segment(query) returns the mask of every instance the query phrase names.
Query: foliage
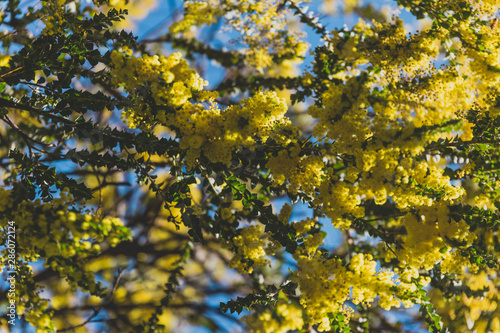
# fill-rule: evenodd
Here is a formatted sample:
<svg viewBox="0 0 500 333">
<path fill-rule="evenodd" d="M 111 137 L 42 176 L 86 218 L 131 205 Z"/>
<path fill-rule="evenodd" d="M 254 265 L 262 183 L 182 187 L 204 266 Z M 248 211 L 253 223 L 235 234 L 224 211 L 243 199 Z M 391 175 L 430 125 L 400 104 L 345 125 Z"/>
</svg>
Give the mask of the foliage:
<svg viewBox="0 0 500 333">
<path fill-rule="evenodd" d="M 500 52 L 499 1 L 396 1 L 414 16 L 406 22 L 373 5 L 355 1 L 312 3 L 297 1 L 185 0 L 182 18 L 174 14 L 168 32 L 139 39 L 129 30 L 132 18 L 143 17 L 157 1 L 77 0 L 38 1 L 1 0 L 0 111 L 0 167 L 3 187 L 0 191 L 0 224 L 3 266 L 17 268 L 15 298 L 20 324 L 34 326 L 38 332 L 152 332 L 175 331 L 182 325 L 203 326 L 214 332 L 226 329 L 224 319 L 251 332 L 402 332 L 418 325 L 432 332 L 500 332 L 499 284 L 500 132 Z M 358 24 L 330 30 L 318 15 L 308 10 L 309 5 L 322 8 L 324 15 L 356 13 Z M 226 49 L 213 41 L 214 28 L 223 27 L 232 40 Z M 223 77 L 220 82 L 204 74 L 203 61 L 216 62 Z M 15 251 L 9 250 L 8 235 L 11 226 L 16 225 Z M 333 233 L 342 235 L 341 244 L 330 244 L 324 238 Z M 421 29 L 408 34 L 405 23 L 426 23 Z M 7 308 L 8 287 L 0 290 L 2 310 Z M 7 316 L 1 316 L 1 328 L 14 329 Z M 398 322 L 390 321 L 387 310 L 398 314 Z M 309 57 L 313 59 L 310 67 L 301 66 Z M 211 38 L 202 32 L 212 29 Z"/>
</svg>

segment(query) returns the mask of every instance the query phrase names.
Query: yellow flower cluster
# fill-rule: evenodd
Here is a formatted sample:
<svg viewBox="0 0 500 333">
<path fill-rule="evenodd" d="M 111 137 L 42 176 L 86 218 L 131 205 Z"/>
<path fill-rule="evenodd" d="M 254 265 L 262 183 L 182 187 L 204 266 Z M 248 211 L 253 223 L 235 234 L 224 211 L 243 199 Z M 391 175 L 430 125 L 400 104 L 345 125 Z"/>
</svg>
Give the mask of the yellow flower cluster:
<svg viewBox="0 0 500 333">
<path fill-rule="evenodd" d="M 110 70 L 112 77 L 112 83 L 117 86 L 124 86 L 126 92 L 134 98 L 134 107 L 127 110 L 122 116 L 125 122 L 132 128 L 138 127 L 145 129 L 152 126 L 155 120 L 167 124 L 167 115 L 171 108 L 176 109 L 180 108 L 192 98 L 192 93 L 201 91 L 207 83 L 193 70 L 189 68 L 189 64 L 183 59 L 180 53 L 174 53 L 168 57 L 143 55 L 142 57 L 134 57 L 131 49 L 126 49 L 122 52 L 114 50 L 111 54 L 112 66 Z"/>
<path fill-rule="evenodd" d="M 359 193 L 359 188 L 345 182 L 335 180 L 335 175 L 324 180 L 319 187 L 319 194 L 315 196 L 314 201 L 316 205 L 321 206 L 321 211 L 329 217 L 336 228 L 347 229 L 350 225 L 351 219 L 344 217 L 346 213 L 356 218 L 362 218 L 365 214 L 364 208 L 361 205 L 361 199 Z"/>
<path fill-rule="evenodd" d="M 19 295 L 23 295 L 20 298 L 22 302 L 18 304 L 17 309 L 18 315 L 23 315 L 25 320 L 36 328 L 36 333 L 43 333 L 51 331 L 52 311 L 48 311 L 49 304 L 49 300 L 41 298 L 38 294 L 34 295 L 30 295 L 30 306 L 26 309 L 27 302 L 25 302 L 28 292 L 23 284 L 20 288 Z"/>
<path fill-rule="evenodd" d="M 240 234 L 232 240 L 233 246 L 237 249 L 234 257 L 230 260 L 229 265 L 230 268 L 237 269 L 238 273 L 253 273 L 253 267 L 265 267 L 270 265 L 270 260 L 265 257 L 266 253 L 265 248 L 267 244 L 262 238 L 264 233 L 261 225 L 253 225 L 242 229 L 241 228 Z"/>
<path fill-rule="evenodd" d="M 499 311 L 497 310 L 499 301 L 500 301 L 498 289 L 494 284 L 495 280 L 498 284 L 498 279 L 491 276 L 490 280 L 483 286 L 491 289 L 486 293 L 486 297 L 468 297 L 467 295 L 463 295 L 463 304 L 467 307 L 466 318 L 474 323 L 474 328 L 479 332 L 491 332 L 496 333 L 500 332 L 500 318 L 498 315 Z M 491 318 L 491 322 L 484 320 L 485 316 Z M 483 316 L 482 320 L 477 320 L 482 316 Z"/>
<path fill-rule="evenodd" d="M 55 256 L 61 256 L 67 258 L 77 255 L 85 257 L 99 252 L 100 247 L 96 244 L 92 245 L 91 240 L 100 243 L 105 241 L 114 246 L 130 236 L 130 232 L 123 225 L 119 218 L 107 218 L 101 219 L 94 215 L 77 213 L 69 209 L 68 204 L 72 202 L 72 196 L 63 191 L 60 197 L 54 199 L 48 203 L 43 203 L 38 199 L 33 202 L 25 201 L 21 202 L 15 210 L 10 210 L 10 214 L 16 223 L 16 228 L 31 236 L 20 239 L 18 245 L 22 250 L 22 257 L 28 261 L 35 261 L 42 257 L 47 258 Z M 11 204 L 10 191 L 0 188 L 0 212 L 5 211 L 7 207 L 1 204 Z M 2 218 L 2 225 L 6 226 L 6 219 Z"/>
<path fill-rule="evenodd" d="M 186 1 L 184 4 L 184 18 L 180 21 L 175 22 L 171 25 L 170 30 L 171 33 L 176 33 L 187 32 L 193 27 L 204 25 L 210 25 L 214 23 L 224 14 L 224 10 L 220 5 L 220 1 L 216 0 L 211 0 L 207 1 Z"/>
<path fill-rule="evenodd" d="M 115 29 L 130 29 L 135 28 L 134 21 L 144 18 L 149 12 L 155 8 L 157 1 L 155 0 L 110 0 L 108 4 L 102 4 L 102 1 L 93 0 L 94 7 L 92 7 L 92 13 L 96 13 L 98 11 L 107 13 L 110 8 L 114 8 L 118 10 L 127 10 L 128 13 L 124 20 L 114 22 L 113 27 Z M 40 16 L 41 20 L 45 26 L 41 34 L 52 35 L 61 31 L 64 21 L 63 17 L 65 12 L 70 11 L 74 11 L 77 6 L 82 4 L 75 5 L 82 0 L 54 0 L 45 2 L 40 12 Z"/>
<path fill-rule="evenodd" d="M 296 143 L 287 149 L 283 149 L 278 152 L 276 156 L 270 156 L 266 166 L 270 170 L 274 182 L 279 185 L 283 184 L 287 179 L 289 182 L 287 188 L 290 193 L 296 193 L 300 189 L 309 196 L 314 192 L 315 188 L 320 184 L 324 166 L 322 157 L 313 155 L 305 156 L 299 156 L 301 152 L 301 147 Z"/>
<path fill-rule="evenodd" d="M 32 278 L 33 272 L 31 266 L 27 263 L 18 259 L 16 262 L 16 268 L 17 274 L 14 300 L 16 300 L 16 310 L 18 316 L 23 316 L 32 326 L 36 327 L 36 333 L 42 333 L 49 332 L 51 328 L 52 311 L 49 308 L 49 301 L 39 296 L 41 286 L 35 283 Z M 7 322 L 0 321 L 0 327 L 7 327 Z M 2 260 L 1 265 L 8 267 L 7 262 Z M 8 257 L 2 253 L 2 259 Z M 1 301 L 7 301 L 6 298 Z"/>
<path fill-rule="evenodd" d="M 285 115 L 287 108 L 285 102 L 277 97 L 276 92 L 262 91 L 251 97 L 241 101 L 241 105 L 228 106 L 223 112 L 213 105 L 208 110 L 200 105 L 186 105 L 167 120 L 167 125 L 177 127 L 180 140 L 180 147 L 187 150 L 186 161 L 187 165 L 191 166 L 195 164 L 195 160 L 200 157 L 203 150 L 203 155 L 213 163 L 219 163 L 230 164 L 233 150 L 243 147 L 253 149 L 257 138 L 265 142 L 275 128 L 286 123 Z"/>
<path fill-rule="evenodd" d="M 276 92 L 260 91 L 253 96 L 242 101 L 240 105 L 232 105 L 221 111 L 213 104 L 208 110 L 200 105 L 186 105 L 172 116 L 168 118 L 167 125 L 177 128 L 180 139 L 180 147 L 187 150 L 186 162 L 191 167 L 202 154 L 213 163 L 230 164 L 233 151 L 241 147 L 254 149 L 257 137 L 264 143 L 272 133 L 273 129 L 279 128 L 283 124 L 287 125 L 285 115 L 287 107 L 284 101 L 277 97 Z"/>
<path fill-rule="evenodd" d="M 280 210 L 279 214 L 278 215 L 278 220 L 284 224 L 288 224 L 288 220 L 290 219 L 292 212 L 292 207 L 287 203 L 285 203 Z"/>
<path fill-rule="evenodd" d="M 500 40 L 500 29 L 498 25 L 485 24 L 475 29 L 479 31 L 477 35 L 471 33 L 471 27 L 465 23 L 461 24 L 459 31 L 465 35 L 457 45 L 458 51 L 456 55 L 457 59 L 462 65 L 460 68 L 462 75 L 467 78 L 467 84 L 471 87 L 472 93 L 479 97 L 474 99 L 478 106 L 478 110 L 483 114 L 487 112 L 494 117 L 500 115 L 500 110 L 496 98 L 499 92 L 497 87 L 500 82 L 500 51 L 498 47 Z M 471 47 L 468 45 L 482 45 L 478 47 Z"/>
<path fill-rule="evenodd" d="M 358 29 L 363 31 L 368 37 L 361 47 L 368 62 L 383 69 L 387 76 L 390 81 L 392 75 L 402 71 L 410 75 L 417 73 L 421 73 L 432 68 L 432 60 L 439 54 L 439 41 L 425 31 L 414 34 L 408 37 L 405 31 L 402 20 L 398 19 L 393 23 L 383 23 L 373 22 L 373 28 L 369 28 L 365 23 L 361 21 Z"/>
<path fill-rule="evenodd" d="M 465 292 L 457 297 L 451 298 L 444 297 L 443 293 L 438 289 L 433 289 L 430 294 L 432 300 L 445 325 L 453 328 L 457 331 L 470 331 L 500 333 L 500 300 L 499 279 L 497 275 L 497 271 L 486 269 L 476 273 L 466 272 L 462 275 L 462 279 L 460 282 L 473 291 L 477 292 L 485 289 L 485 291 L 482 297 L 474 297 L 468 296 Z"/>
<path fill-rule="evenodd" d="M 369 125 L 368 108 L 369 107 L 368 96 L 370 96 L 370 87 L 363 83 L 361 77 L 352 77 L 344 84 L 337 84 L 331 83 L 328 90 L 322 96 L 322 107 L 315 105 L 309 107 L 308 112 L 311 116 L 319 120 L 314 129 L 314 135 L 326 141 L 329 139 L 336 141 L 339 150 L 357 145 L 358 147 L 365 140 L 374 135 Z"/>
<path fill-rule="evenodd" d="M 422 267 L 427 270 L 431 269 L 437 263 L 441 263 L 441 268 L 444 273 L 451 273 L 460 274 L 465 267 L 470 265 L 468 259 L 457 253 L 451 251 L 447 246 L 447 239 L 462 243 L 466 246 L 471 245 L 476 236 L 469 231 L 469 226 L 462 220 L 456 222 L 449 217 L 449 211 L 447 206 L 440 201 L 431 206 L 424 206 L 418 209 L 418 215 L 408 213 L 398 222 L 405 227 L 407 234 L 404 238 L 403 249 L 397 249 L 395 254 L 391 252 L 387 252 L 387 260 L 396 255 L 401 262 L 411 267 L 418 268 Z"/>
<path fill-rule="evenodd" d="M 284 100 L 279 98 L 275 92 L 267 91 L 260 91 L 253 96 L 241 101 L 241 105 L 233 105 L 221 110 L 214 100 L 217 94 L 202 90 L 206 83 L 188 64 L 178 52 L 167 57 L 153 56 L 134 57 L 130 49 L 123 52 L 114 51 L 110 54 L 113 64 L 111 69 L 112 83 L 117 86 L 123 86 L 125 90 L 134 100 L 134 106 L 126 110 L 121 116 L 130 128 L 150 129 L 155 123 L 159 123 L 176 131 L 176 136 L 179 140 L 180 147 L 186 151 L 185 161 L 188 166 L 193 167 L 202 155 L 213 163 L 230 164 L 233 150 L 243 147 L 252 149 L 258 137 L 263 143 L 272 135 L 274 139 L 287 143 L 288 138 L 285 134 L 294 130 L 284 115 L 288 109 Z"/>
<path fill-rule="evenodd" d="M 300 303 L 304 308 L 310 322 L 319 324 L 318 331 L 327 331 L 332 329 L 330 325 L 329 313 L 343 312 L 349 318 L 352 310 L 345 307 L 345 302 L 350 300 L 355 304 L 371 304 L 378 295 L 379 298 L 378 305 L 386 310 L 403 305 L 407 308 L 420 301 L 419 295 L 411 298 L 405 297 L 416 290 L 416 285 L 410 282 L 408 278 L 395 279 L 392 271 L 386 270 L 376 271 L 376 264 L 371 255 L 357 254 L 353 256 L 349 265 L 345 266 L 340 259 L 326 259 L 317 252 L 306 255 L 295 255 L 298 264 L 299 270 L 294 273 L 293 280 L 298 283 L 301 294 Z M 420 283 L 426 285 L 431 281 L 423 279 L 416 280 Z M 418 273 L 414 277 L 418 279 Z"/>
<path fill-rule="evenodd" d="M 304 323 L 302 313 L 302 309 L 298 306 L 290 301 L 285 299 L 280 299 L 275 307 L 274 312 L 268 309 L 265 311 L 244 317 L 242 320 L 247 326 L 250 332 L 255 333 L 285 333 L 290 331 L 299 330 L 303 327 Z"/>
<path fill-rule="evenodd" d="M 345 301 L 370 304 L 378 296 L 381 308 L 411 306 L 421 300 L 416 292 L 417 284 L 428 285 L 429 279 L 418 274 L 420 269 L 430 270 L 437 262 L 444 273 L 462 275 L 467 268 L 472 272 L 478 269 L 456 249 L 450 247 L 450 241 L 471 246 L 477 237 L 463 220 L 451 219 L 448 207 L 461 201 L 465 193 L 464 188 L 453 185 L 437 162 L 426 161 L 418 157 L 427 145 L 440 139 L 449 139 L 449 134 L 439 129 L 444 123 L 462 121 L 462 139 L 471 141 L 473 124 L 463 120 L 463 114 L 475 105 L 493 108 L 493 100 L 483 100 L 477 104 L 477 96 L 487 96 L 483 82 L 496 82 L 497 77 L 490 73 L 487 79 L 474 82 L 462 74 L 466 71 L 489 71 L 496 63 L 491 62 L 480 68 L 472 62 L 465 62 L 461 68 L 447 67 L 436 71 L 433 65 L 439 50 L 433 35 L 423 32 L 407 37 L 400 20 L 392 24 L 375 24 L 371 27 L 362 22 L 355 27 L 350 35 L 336 32 L 331 52 L 348 65 L 346 70 L 333 75 L 320 99 L 322 103 L 310 107 L 308 113 L 320 121 L 315 124 L 314 135 L 329 148 L 316 156 L 305 154 L 301 146 L 285 139 L 275 140 L 287 148 L 269 156 L 266 166 L 270 171 L 273 181 L 280 185 L 288 182 L 288 191 L 293 194 L 301 190 L 312 197 L 315 207 L 331 219 L 336 228 L 348 229 L 353 219 L 365 217 L 364 203 L 372 198 L 377 205 L 392 204 L 406 215 L 393 222 L 403 228 L 405 235 L 396 237 L 402 246 L 386 252 L 386 260 L 397 258 L 403 268 L 395 270 L 399 278 L 389 271 L 375 271 L 376 263 L 371 256 L 355 255 L 348 266 L 335 259 L 325 259 L 316 251 L 322 242 L 322 234 L 306 235 L 315 223 L 314 218 L 291 223 L 299 236 L 305 237 L 294 255 L 300 269 L 293 275 L 301 290 L 300 301 L 311 321 L 320 324 L 320 330 L 330 330 L 328 313 L 342 311 L 346 313 Z M 265 266 L 266 243 L 261 233 L 255 231 L 236 241 L 237 246 L 245 248 L 234 259 L 252 258 L 261 266 Z M 329 167 L 326 161 L 337 157 L 349 156 L 348 163 L 340 172 Z M 286 204 L 277 218 L 283 223 L 287 223 L 292 209 Z M 368 65 L 381 69 L 368 75 L 359 75 L 361 67 Z M 245 263 L 239 271 L 250 271 Z M 488 52 L 473 57 L 489 57 Z M 487 311 L 492 305 L 488 304 L 480 310 Z"/>
<path fill-rule="evenodd" d="M 292 222 L 292 225 L 295 230 L 297 234 L 297 236 L 302 236 L 306 234 L 317 222 L 315 219 L 310 218 L 306 218 L 298 222 Z"/>
<path fill-rule="evenodd" d="M 458 201 L 464 193 L 463 189 L 452 185 L 442 169 L 427 162 L 408 157 L 422 153 L 425 146 L 441 138 L 447 138 L 448 134 L 444 132 L 425 130 L 425 127 L 439 126 L 443 123 L 458 119 L 461 114 L 472 107 L 474 99 L 474 91 L 470 88 L 466 78 L 454 68 L 435 70 L 433 64 L 439 52 L 434 36 L 424 31 L 407 37 L 401 20 L 390 23 L 369 25 L 361 21 L 350 31 L 335 31 L 329 48 L 345 65 L 345 69 L 332 75 L 332 81 L 325 82 L 328 88 L 321 96 L 321 104 L 310 106 L 308 113 L 319 121 L 315 124 L 314 135 L 323 143 L 333 142 L 328 153 L 334 156 L 348 155 L 354 157 L 354 165 L 348 165 L 341 179 L 333 174 L 318 186 L 319 194 L 314 201 L 338 228 L 349 228 L 351 218 L 359 218 L 364 216 L 361 197 L 372 198 L 380 206 L 390 200 L 400 209 L 411 207 L 432 206 L 435 201 L 434 193 L 442 193 L 439 199 L 451 204 Z M 367 75 L 358 75 L 367 64 L 379 70 Z M 470 137 L 470 129 L 465 122 L 464 133 Z"/>
<path fill-rule="evenodd" d="M 63 22 L 64 7 L 68 1 L 66 0 L 56 0 L 54 1 L 50 1 L 43 7 L 41 15 L 41 20 L 45 26 L 43 30 L 42 29 L 42 34 L 47 35 L 52 35 L 56 33 L 61 29 L 61 25 Z"/>
<path fill-rule="evenodd" d="M 99 295 L 104 291 L 101 283 L 95 281 L 93 272 L 85 270 L 83 264 L 88 260 L 101 252 L 100 244 L 105 243 L 115 247 L 119 242 L 130 238 L 131 234 L 118 218 L 101 218 L 89 214 L 77 213 L 68 207 L 73 201 L 72 196 L 63 191 L 59 197 L 47 203 L 43 203 L 38 199 L 34 201 L 23 201 L 14 208 L 12 206 L 11 191 L 0 188 L 0 214 L 8 212 L 10 218 L 15 222 L 16 231 L 24 236 L 16 239 L 17 254 L 22 262 L 32 262 L 43 259 L 45 266 L 50 268 L 66 279 L 69 285 L 75 290 L 79 288 L 94 295 Z M 45 301 L 41 300 L 36 292 L 36 288 L 29 288 L 34 285 L 32 271 L 26 264 L 24 271 L 18 276 L 20 285 L 27 285 L 25 290 L 19 290 L 19 305 L 28 304 L 34 305 L 27 318 L 38 318 L 37 321 L 47 317 Z M 0 225 L 2 229 L 6 228 L 8 219 L 4 217 L 0 219 Z M 6 264 L 8 257 L 5 249 L 2 253 L 2 264 Z"/>
</svg>

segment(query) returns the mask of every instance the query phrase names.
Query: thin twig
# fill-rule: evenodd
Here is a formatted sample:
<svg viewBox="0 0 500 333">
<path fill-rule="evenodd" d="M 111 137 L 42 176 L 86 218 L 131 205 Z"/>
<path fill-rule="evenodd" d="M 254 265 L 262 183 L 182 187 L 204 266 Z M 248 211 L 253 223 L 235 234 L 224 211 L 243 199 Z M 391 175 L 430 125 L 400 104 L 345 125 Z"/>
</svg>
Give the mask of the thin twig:
<svg viewBox="0 0 500 333">
<path fill-rule="evenodd" d="M 5 73 L 1 75 L 0 76 L 0 77 L 4 77 L 19 70 L 23 68 L 24 67 L 19 67 L 15 69 Z"/>
<path fill-rule="evenodd" d="M 34 143 L 38 144 L 52 148 L 56 146 L 55 144 L 48 143 L 42 142 L 38 140 L 34 139 L 26 134 L 14 123 L 13 123 L 11 119 L 6 115 L 5 117 L 10 125 L 24 137 L 30 141 L 31 141 Z M 45 152 L 45 151 L 32 147 L 39 151 Z"/>
<path fill-rule="evenodd" d="M 30 157 L 32 157 L 34 155 L 33 150 L 33 146 L 29 143 L 30 139 L 27 135 L 14 124 L 6 114 L 2 120 L 15 130 L 15 131 L 19 133 L 25 142 L 28 148 L 30 153 Z"/>
<path fill-rule="evenodd" d="M 107 186 L 130 186 L 132 185 L 128 182 L 108 182 L 104 180 L 103 182 L 99 184 L 100 185 L 90 190 L 93 191 L 99 190 Z M 97 173 L 95 173 L 95 174 L 97 178 Z"/>
<path fill-rule="evenodd" d="M 76 123 L 66 118 L 44 111 L 38 109 L 30 106 L 21 104 L 2 98 L 0 98 L 0 107 L 5 107 L 23 110 L 36 113 L 41 116 L 50 118 L 54 120 L 60 121 L 72 126 L 76 126 Z"/>
<path fill-rule="evenodd" d="M 118 284 L 122 276 L 125 269 L 126 268 L 120 268 L 118 271 L 118 275 L 109 294 L 101 305 L 93 310 L 93 312 L 89 318 L 82 323 L 81 324 L 58 330 L 58 332 L 65 332 L 70 331 L 83 326 L 92 321 L 100 312 L 111 299 L 116 290 Z"/>
</svg>

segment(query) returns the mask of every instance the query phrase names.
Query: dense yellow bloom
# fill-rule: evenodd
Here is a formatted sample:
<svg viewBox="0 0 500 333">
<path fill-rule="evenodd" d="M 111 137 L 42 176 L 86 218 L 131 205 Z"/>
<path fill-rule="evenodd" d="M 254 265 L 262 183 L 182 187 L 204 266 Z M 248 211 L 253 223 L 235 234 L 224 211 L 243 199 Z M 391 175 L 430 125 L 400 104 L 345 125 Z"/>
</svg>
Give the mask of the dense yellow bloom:
<svg viewBox="0 0 500 333">
<path fill-rule="evenodd" d="M 38 199 L 34 201 L 21 201 L 14 210 L 12 206 L 11 191 L 0 188 L 0 219 L 0 229 L 7 230 L 9 220 L 2 214 L 9 213 L 15 223 L 16 233 L 24 235 L 16 239 L 17 268 L 18 276 L 16 294 L 18 298 L 18 313 L 22 314 L 24 308 L 28 308 L 25 313 L 27 320 L 41 330 L 46 329 L 50 326 L 51 311 L 48 310 L 48 300 L 39 297 L 39 290 L 33 288 L 35 284 L 31 267 L 26 263 L 44 259 L 44 266 L 49 267 L 60 276 L 65 278 L 73 291 L 78 289 L 96 296 L 102 296 L 104 289 L 101 282 L 96 282 L 94 272 L 85 269 L 84 264 L 92 258 L 102 252 L 100 245 L 107 243 L 106 247 L 115 246 L 121 241 L 129 239 L 131 235 L 130 230 L 124 226 L 119 218 L 107 217 L 103 218 L 95 215 L 80 213 L 68 206 L 73 200 L 71 195 L 63 191 L 60 196 L 47 203 L 43 203 Z M 8 266 L 8 247 L 2 250 L 2 266 Z"/>
<path fill-rule="evenodd" d="M 337 181 L 333 178 L 328 178 L 319 185 L 319 195 L 316 196 L 315 201 L 316 204 L 321 205 L 322 212 L 326 214 L 331 219 L 332 223 L 336 228 L 347 229 L 350 224 L 350 220 L 345 218 L 343 214 L 350 214 L 356 218 L 360 218 L 364 216 L 364 209 L 361 205 L 361 199 L 359 195 L 359 189 L 356 187 L 341 181 Z"/>
<path fill-rule="evenodd" d="M 270 265 L 270 260 L 265 257 L 266 253 L 264 247 L 266 246 L 266 242 L 262 239 L 263 233 L 261 226 L 253 225 L 252 226 L 246 227 L 241 230 L 240 234 L 233 239 L 232 243 L 236 247 L 237 251 L 229 263 L 229 267 L 234 268 L 240 273 L 246 273 L 244 272 L 252 273 L 254 267 L 264 267 Z"/>
<path fill-rule="evenodd" d="M 205 24 L 209 25 L 215 23 L 219 16 L 223 15 L 223 11 L 219 4 L 219 1 L 213 0 L 209 0 L 211 1 L 199 2 L 193 1 L 185 2 L 185 14 L 183 20 L 176 22 L 169 28 L 172 33 L 176 33 L 188 31 L 191 27 L 196 26 L 200 26 Z"/>
<path fill-rule="evenodd" d="M 476 236 L 468 231 L 469 227 L 465 222 L 461 221 L 457 222 L 450 220 L 448 208 L 442 204 L 435 204 L 431 206 L 423 207 L 419 210 L 420 218 L 411 214 L 407 214 L 401 221 L 404 225 L 407 231 L 407 236 L 404 242 L 404 249 L 396 251 L 398 258 L 410 266 L 417 268 L 422 267 L 426 269 L 431 269 L 436 262 L 442 262 L 441 265 L 443 272 L 450 272 L 461 273 L 464 267 L 470 264 L 466 259 L 459 255 L 450 253 L 447 251 L 443 253 L 442 249 L 447 245 L 446 239 L 455 240 L 459 242 L 465 241 L 466 244 L 471 244 Z"/>
<path fill-rule="evenodd" d="M 152 56 L 134 57 L 131 50 L 124 49 L 123 52 L 113 51 L 111 57 L 113 65 L 111 69 L 112 83 L 118 86 L 124 86 L 126 91 L 136 99 L 135 105 L 122 116 L 131 128 L 152 126 L 151 119 L 157 119 L 165 125 L 168 109 L 164 108 L 181 108 L 192 96 L 192 92 L 202 90 L 207 83 L 193 70 L 189 68 L 188 64 L 182 57 L 180 53 L 174 53 L 168 57 Z M 154 106 L 147 102 L 151 97 L 154 101 Z M 154 110 L 155 105 L 159 110 Z M 149 91 L 144 90 L 147 86 Z"/>
<path fill-rule="evenodd" d="M 308 194 L 312 194 L 315 188 L 320 184 L 324 165 L 321 157 L 317 156 L 306 156 L 298 157 L 302 149 L 296 144 L 288 150 L 284 149 L 279 151 L 277 156 L 271 156 L 266 166 L 271 172 L 274 182 L 280 185 L 284 183 L 285 179 L 289 181 L 288 190 L 292 193 L 296 193 L 299 189 Z"/>
<path fill-rule="evenodd" d="M 298 306 L 291 302 L 281 298 L 276 306 L 275 314 L 268 310 L 260 313 L 249 316 L 245 316 L 242 320 L 246 323 L 251 333 L 285 333 L 294 330 L 299 330 L 303 327 L 304 323 L 302 315 L 302 311 Z"/>
<path fill-rule="evenodd" d="M 272 133 L 273 129 L 279 128 L 283 123 L 286 127 L 286 119 L 284 115 L 287 109 L 285 102 L 277 97 L 276 93 L 272 92 L 261 91 L 252 97 L 241 101 L 241 105 L 230 106 L 221 111 L 214 103 L 209 110 L 200 105 L 185 104 L 180 110 L 173 115 L 167 117 L 166 125 L 177 129 L 181 148 L 188 150 L 188 165 L 194 165 L 196 160 L 202 156 L 202 146 L 203 148 L 203 155 L 213 163 L 219 163 L 230 164 L 233 151 L 241 147 L 253 149 L 257 138 L 265 142 Z"/>
<path fill-rule="evenodd" d="M 298 283 L 301 294 L 300 301 L 311 322 L 319 324 L 318 331 L 327 331 L 331 329 L 328 313 L 342 312 L 349 318 L 351 311 L 344 305 L 346 301 L 350 300 L 355 304 L 363 303 L 368 305 L 374 301 L 375 297 L 380 296 L 378 305 L 387 310 L 393 307 L 400 307 L 402 302 L 400 298 L 416 290 L 416 286 L 403 278 L 399 281 L 393 277 L 395 273 L 384 270 L 376 271 L 376 263 L 371 255 L 357 254 L 353 256 L 348 267 L 344 266 L 340 259 L 323 259 L 318 252 L 312 256 L 296 255 L 299 269 L 294 275 L 293 279 Z M 403 300 L 404 305 L 408 307 L 421 300 L 417 297 L 413 301 Z M 420 283 L 426 285 L 430 281 L 421 279 Z M 414 277 L 418 279 L 418 272 Z"/>
<path fill-rule="evenodd" d="M 167 57 L 151 56 L 135 57 L 129 49 L 122 52 L 113 51 L 111 55 L 113 66 L 111 70 L 113 84 L 123 87 L 135 100 L 134 107 L 123 112 L 122 117 L 130 128 L 150 129 L 154 124 L 153 120 L 176 131 L 181 148 L 186 150 L 186 161 L 189 166 L 194 166 L 202 154 L 212 162 L 229 164 L 232 156 L 231 152 L 241 147 L 253 148 L 256 137 L 264 143 L 275 129 L 278 133 L 281 127 L 286 128 L 290 126 L 284 116 L 287 110 L 286 102 L 279 98 L 275 92 L 261 91 L 251 97 L 241 101 L 241 105 L 232 105 L 221 111 L 213 99 L 217 95 L 202 90 L 207 84 L 188 64 L 178 52 Z M 208 109 L 202 102 L 208 102 Z"/>
</svg>

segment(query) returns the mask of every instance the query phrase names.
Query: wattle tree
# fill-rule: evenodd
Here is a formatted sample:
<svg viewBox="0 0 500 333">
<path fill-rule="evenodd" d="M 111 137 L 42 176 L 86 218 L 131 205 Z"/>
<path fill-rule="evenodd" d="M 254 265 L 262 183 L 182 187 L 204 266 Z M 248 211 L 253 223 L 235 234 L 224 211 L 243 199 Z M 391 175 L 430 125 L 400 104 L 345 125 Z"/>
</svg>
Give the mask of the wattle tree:
<svg viewBox="0 0 500 333">
<path fill-rule="evenodd" d="M 117 332 L 243 331 L 264 333 L 287 332 L 500 332 L 499 218 L 500 214 L 500 2 L 483 0 L 397 1 L 385 7 L 376 2 L 348 1 L 239 0 L 169 1 L 161 24 L 144 33 L 137 26 L 160 3 L 154 0 L 56 0 L 50 1 L 0 0 L 0 120 L 0 247 L 3 269 L 0 285 L 0 329 L 13 332 Z"/>
</svg>

